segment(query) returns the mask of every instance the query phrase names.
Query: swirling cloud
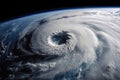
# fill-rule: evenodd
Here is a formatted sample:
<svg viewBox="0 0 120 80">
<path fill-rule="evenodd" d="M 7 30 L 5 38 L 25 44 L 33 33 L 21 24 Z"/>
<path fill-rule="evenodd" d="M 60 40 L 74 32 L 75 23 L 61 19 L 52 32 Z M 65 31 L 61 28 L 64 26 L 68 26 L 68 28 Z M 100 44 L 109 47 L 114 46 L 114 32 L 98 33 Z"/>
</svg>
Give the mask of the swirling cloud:
<svg viewBox="0 0 120 80">
<path fill-rule="evenodd" d="M 14 73 L 17 75 L 22 75 L 15 78 L 19 79 L 23 77 L 21 76 L 28 77 L 32 76 L 31 79 L 45 79 L 50 80 L 48 79 L 61 80 L 105 80 L 103 79 L 110 80 L 118 80 L 120 79 L 119 75 L 120 69 L 119 60 L 120 62 L 120 50 L 119 52 L 120 44 L 120 36 L 119 38 L 120 30 L 120 22 L 119 24 L 120 18 L 118 14 L 120 9 L 103 9 L 105 10 L 99 9 L 88 9 L 84 10 L 74 10 L 62 11 L 51 15 L 39 20 L 38 18 L 32 21 L 32 23 L 25 28 L 19 35 L 19 38 L 17 42 L 14 54 L 14 55 L 18 57 L 14 59 L 19 61 L 17 63 L 23 62 L 18 66 L 17 64 L 18 70 Z M 22 71 L 26 69 L 26 72 Z M 108 11 L 111 10 L 113 11 Z M 28 73 L 27 71 L 28 68 Z"/>
</svg>

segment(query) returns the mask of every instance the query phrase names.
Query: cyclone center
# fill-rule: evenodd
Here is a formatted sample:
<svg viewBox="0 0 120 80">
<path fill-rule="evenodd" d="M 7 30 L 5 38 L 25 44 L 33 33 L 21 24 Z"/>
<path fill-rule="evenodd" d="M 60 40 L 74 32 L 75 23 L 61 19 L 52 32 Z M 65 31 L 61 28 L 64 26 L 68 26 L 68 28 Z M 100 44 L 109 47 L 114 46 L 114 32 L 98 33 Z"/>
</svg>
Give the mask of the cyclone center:
<svg viewBox="0 0 120 80">
<path fill-rule="evenodd" d="M 55 45 L 59 45 L 66 44 L 69 40 L 71 36 L 70 33 L 69 35 L 67 31 L 61 31 L 63 32 L 55 33 L 51 36 L 51 39 L 52 43 L 57 44 Z"/>
</svg>

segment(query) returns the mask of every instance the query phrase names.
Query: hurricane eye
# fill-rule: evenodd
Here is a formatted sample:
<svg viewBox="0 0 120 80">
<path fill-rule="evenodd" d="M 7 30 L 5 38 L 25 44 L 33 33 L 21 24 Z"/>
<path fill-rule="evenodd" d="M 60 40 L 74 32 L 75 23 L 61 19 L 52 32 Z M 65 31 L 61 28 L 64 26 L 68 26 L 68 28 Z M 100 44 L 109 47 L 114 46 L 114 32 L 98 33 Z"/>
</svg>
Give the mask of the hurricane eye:
<svg viewBox="0 0 120 80">
<path fill-rule="evenodd" d="M 63 31 L 52 35 L 51 38 L 52 43 L 57 44 L 55 45 L 59 45 L 66 44 L 69 39 L 70 41 L 70 36 L 67 31 Z"/>
</svg>

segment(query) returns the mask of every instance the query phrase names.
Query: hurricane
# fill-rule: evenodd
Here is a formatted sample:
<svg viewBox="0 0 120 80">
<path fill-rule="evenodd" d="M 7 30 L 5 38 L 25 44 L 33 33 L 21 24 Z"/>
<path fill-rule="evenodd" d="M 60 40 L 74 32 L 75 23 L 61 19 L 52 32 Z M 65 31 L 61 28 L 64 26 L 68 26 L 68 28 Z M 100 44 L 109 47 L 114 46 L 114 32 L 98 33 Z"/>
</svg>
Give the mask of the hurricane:
<svg viewBox="0 0 120 80">
<path fill-rule="evenodd" d="M 31 16 L 3 23 L 0 24 L 0 36 L 1 34 L 0 43 L 1 43 L 0 48 L 0 64 L 2 65 L 0 68 L 0 72 L 1 74 L 0 79 L 21 80 L 21 79 L 36 80 L 119 80 L 120 78 L 120 42 L 120 9 L 118 8 L 102 8 L 98 9 L 94 8 L 89 8 L 91 9 L 75 9 L 55 11 L 46 13 L 38 14 Z M 2 33 L 3 31 L 4 29 L 4 33 Z"/>
</svg>

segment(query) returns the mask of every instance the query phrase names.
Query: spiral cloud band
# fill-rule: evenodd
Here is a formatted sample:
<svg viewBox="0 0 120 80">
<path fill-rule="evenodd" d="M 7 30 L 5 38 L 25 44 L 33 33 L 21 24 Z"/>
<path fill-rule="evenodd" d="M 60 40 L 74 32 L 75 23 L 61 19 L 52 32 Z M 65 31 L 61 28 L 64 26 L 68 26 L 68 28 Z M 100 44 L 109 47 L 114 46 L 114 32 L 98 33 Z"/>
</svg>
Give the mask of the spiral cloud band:
<svg viewBox="0 0 120 80">
<path fill-rule="evenodd" d="M 11 66 L 13 66 L 17 68 L 16 72 L 13 68 L 11 71 L 15 74 L 10 74 L 16 76 L 12 79 L 21 79 L 32 78 L 29 80 L 119 80 L 120 78 L 120 45 L 120 36 L 119 38 L 120 32 L 120 10 L 119 8 L 115 9 L 111 9 L 107 8 L 109 9 L 97 9 L 65 10 L 59 12 L 47 13 L 43 18 L 39 19 L 39 16 L 36 16 L 31 22 L 25 29 L 19 33 L 19 38 L 17 42 L 13 51 L 13 57 L 16 62 L 12 62 Z"/>
</svg>

